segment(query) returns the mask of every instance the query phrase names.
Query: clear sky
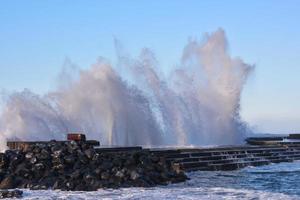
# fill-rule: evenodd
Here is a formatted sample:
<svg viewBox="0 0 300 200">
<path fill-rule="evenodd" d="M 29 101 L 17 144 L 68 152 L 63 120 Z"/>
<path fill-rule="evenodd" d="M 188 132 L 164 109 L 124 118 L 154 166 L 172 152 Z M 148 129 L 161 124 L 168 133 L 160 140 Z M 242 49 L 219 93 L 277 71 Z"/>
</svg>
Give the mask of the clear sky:
<svg viewBox="0 0 300 200">
<path fill-rule="evenodd" d="M 189 37 L 200 39 L 205 32 L 212 32 L 220 27 L 224 29 L 228 37 L 231 54 L 242 58 L 248 63 L 257 65 L 255 71 L 245 87 L 242 98 L 242 118 L 258 131 L 279 133 L 286 132 L 300 132 L 300 0 L 271 1 L 265 0 L 237 1 L 229 1 L 213 0 L 201 1 L 183 0 L 179 1 L 171 0 L 147 0 L 107 0 L 103 1 L 45 0 L 28 1 L 2 0 L 0 4 L 0 89 L 11 91 L 19 91 L 25 88 L 29 88 L 33 91 L 42 94 L 55 88 L 56 78 L 66 58 L 70 59 L 81 68 L 88 68 L 99 56 L 103 56 L 113 61 L 115 57 L 113 40 L 114 36 L 121 41 L 128 51 L 135 55 L 144 47 L 148 47 L 154 51 L 161 65 L 168 67 L 176 65 L 179 61 L 181 52 Z"/>
</svg>

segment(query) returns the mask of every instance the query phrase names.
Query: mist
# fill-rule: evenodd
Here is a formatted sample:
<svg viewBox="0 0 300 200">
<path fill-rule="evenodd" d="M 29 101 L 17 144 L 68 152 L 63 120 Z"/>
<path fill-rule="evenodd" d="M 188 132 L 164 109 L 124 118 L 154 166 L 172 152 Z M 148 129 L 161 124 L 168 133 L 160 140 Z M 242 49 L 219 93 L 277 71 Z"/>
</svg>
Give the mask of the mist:
<svg viewBox="0 0 300 200">
<path fill-rule="evenodd" d="M 166 145 L 178 145 L 182 146 L 191 145 L 206 145 L 237 144 L 242 143 L 245 136 L 251 132 L 246 123 L 240 119 L 240 100 L 242 91 L 246 82 L 254 67 L 245 63 L 242 59 L 231 57 L 228 51 L 228 45 L 225 33 L 221 28 L 210 34 L 206 34 L 200 42 L 196 40 L 190 40 L 183 49 L 182 55 L 176 67 L 167 75 L 163 74 L 153 52 L 146 48 L 141 50 L 140 55 L 136 58 L 132 58 L 122 51 L 121 45 L 116 41 L 117 64 L 113 65 L 105 59 L 99 59 L 90 68 L 73 72 L 64 71 L 59 77 L 57 90 L 39 96 L 27 89 L 23 91 L 1 94 L 4 101 L 0 117 L 0 148 L 5 149 L 5 140 L 47 140 L 51 139 L 64 140 L 67 132 L 81 132 L 86 134 L 88 138 L 100 140 L 101 144 L 108 145 L 145 145 L 149 146 Z"/>
</svg>

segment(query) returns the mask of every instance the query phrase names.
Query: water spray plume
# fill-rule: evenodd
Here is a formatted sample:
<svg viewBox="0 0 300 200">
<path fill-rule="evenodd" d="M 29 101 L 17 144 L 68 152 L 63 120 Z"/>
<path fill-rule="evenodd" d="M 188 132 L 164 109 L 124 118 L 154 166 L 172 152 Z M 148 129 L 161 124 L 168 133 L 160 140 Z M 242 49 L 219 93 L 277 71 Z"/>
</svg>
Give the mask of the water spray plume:
<svg viewBox="0 0 300 200">
<path fill-rule="evenodd" d="M 88 69 L 79 71 L 78 77 L 73 79 L 65 72 L 60 78 L 63 82 L 57 90 L 41 96 L 35 94 L 28 90 L 12 93 L 5 96 L 5 103 L 0 118 L 0 137 L 2 150 L 6 139 L 35 140 L 63 139 L 66 132 L 79 131 L 86 133 L 87 137 L 100 140 L 102 144 L 113 145 L 198 145 L 221 144 L 234 144 L 242 142 L 244 136 L 249 130 L 245 123 L 241 121 L 239 114 L 241 93 L 244 85 L 253 67 L 245 63 L 240 59 L 230 57 L 227 50 L 227 43 L 224 31 L 220 29 L 211 34 L 207 34 L 202 42 L 191 41 L 185 46 L 179 66 L 171 72 L 167 80 L 159 71 L 158 63 L 153 53 L 147 49 L 143 50 L 138 58 L 134 59 L 123 53 L 117 45 L 118 65 L 114 66 L 102 59 Z"/>
</svg>

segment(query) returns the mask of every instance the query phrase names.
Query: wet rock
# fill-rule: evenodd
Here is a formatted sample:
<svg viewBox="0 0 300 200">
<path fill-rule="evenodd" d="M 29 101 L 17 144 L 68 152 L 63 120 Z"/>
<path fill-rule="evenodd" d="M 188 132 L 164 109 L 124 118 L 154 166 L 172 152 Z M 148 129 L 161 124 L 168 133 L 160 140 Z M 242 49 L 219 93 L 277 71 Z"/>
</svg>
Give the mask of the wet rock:
<svg viewBox="0 0 300 200">
<path fill-rule="evenodd" d="M 113 164 L 109 161 L 104 161 L 101 166 L 102 169 L 105 170 L 111 170 L 113 166 Z"/>
<path fill-rule="evenodd" d="M 119 155 L 118 157 L 114 158 L 112 162 L 113 166 L 120 167 L 122 166 L 123 162 L 122 163 L 122 159 Z"/>
<path fill-rule="evenodd" d="M 63 184 L 64 183 L 60 180 L 56 180 L 53 185 L 53 189 L 61 189 Z"/>
<path fill-rule="evenodd" d="M 82 164 L 87 165 L 89 161 L 85 154 L 83 152 L 79 151 L 77 151 L 78 159 Z"/>
<path fill-rule="evenodd" d="M 37 159 L 34 155 L 30 160 L 31 165 L 32 164 L 35 164 L 37 161 Z"/>
<path fill-rule="evenodd" d="M 101 175 L 101 179 L 104 180 L 108 180 L 110 176 L 110 174 L 109 173 L 105 171 L 106 172 L 102 172 Z"/>
<path fill-rule="evenodd" d="M 123 171 L 117 171 L 115 175 L 117 177 L 122 178 L 120 179 L 124 178 L 125 175 Z"/>
<path fill-rule="evenodd" d="M 93 179 L 94 179 L 94 177 L 92 173 L 88 172 L 84 174 L 83 179 L 87 182 L 88 182 Z"/>
<path fill-rule="evenodd" d="M 151 158 L 152 162 L 156 163 L 159 162 L 160 158 L 157 156 L 153 155 L 152 154 L 150 160 Z"/>
<path fill-rule="evenodd" d="M 15 174 L 19 176 L 24 177 L 25 174 L 29 172 L 29 169 L 26 168 L 28 167 L 26 163 L 22 163 L 20 164 L 19 164 L 15 170 Z"/>
<path fill-rule="evenodd" d="M 0 190 L 0 199 L 11 198 L 21 198 L 23 193 L 21 190 L 14 190 L 10 191 L 6 190 L 2 190 L 1 192 Z"/>
<path fill-rule="evenodd" d="M 34 165 L 34 170 L 38 170 L 39 171 L 45 169 L 45 167 L 43 163 L 38 163 Z"/>
<path fill-rule="evenodd" d="M 88 159 L 92 159 L 95 154 L 95 150 L 92 148 L 90 148 L 84 151 L 84 152 Z"/>
<path fill-rule="evenodd" d="M 100 175 L 102 171 L 102 169 L 98 168 L 96 170 L 95 168 L 95 173 L 96 175 Z"/>
<path fill-rule="evenodd" d="M 140 150 L 135 152 L 97 152 L 93 147 L 82 142 L 62 142 L 50 141 L 52 142 L 29 146 L 24 151 L 10 151 L 0 154 L 0 188 L 6 189 L 11 188 L 29 188 L 33 190 L 48 189 L 72 190 L 81 191 L 96 190 L 100 188 L 139 187 L 152 187 L 156 185 L 163 185 L 172 182 L 180 182 L 188 179 L 184 174 L 176 170 L 162 158 L 151 154 L 147 151 Z"/>
<path fill-rule="evenodd" d="M 15 169 L 16 166 L 23 161 L 24 157 L 22 153 L 18 151 L 16 151 L 15 154 L 13 154 L 10 158 L 10 168 Z"/>
<path fill-rule="evenodd" d="M 74 164 L 76 159 L 75 156 L 71 155 L 66 156 L 64 157 L 65 163 L 70 164 Z"/>
<path fill-rule="evenodd" d="M 13 176 L 9 176 L 5 178 L 1 181 L 0 185 L 0 189 L 12 189 L 16 187 L 15 178 Z"/>
<path fill-rule="evenodd" d="M 79 170 L 75 170 L 70 176 L 71 179 L 76 180 L 80 178 L 81 176 L 81 171 Z"/>
<path fill-rule="evenodd" d="M 74 191 L 87 191 L 87 188 L 85 184 L 83 183 L 79 183 L 79 184 L 75 186 Z"/>
<path fill-rule="evenodd" d="M 25 154 L 25 158 L 29 160 L 31 160 L 33 158 L 34 154 L 33 152 L 29 152 Z"/>
<path fill-rule="evenodd" d="M 8 160 L 6 154 L 2 153 L 0 153 L 0 168 L 5 168 L 7 166 L 8 162 Z"/>
<path fill-rule="evenodd" d="M 139 172 L 138 174 L 134 169 L 132 172 L 131 170 L 130 176 L 131 180 L 137 180 L 140 176 Z"/>
<path fill-rule="evenodd" d="M 50 154 L 46 149 L 42 149 L 40 153 L 37 155 L 37 159 L 40 160 L 48 160 L 50 158 Z"/>
</svg>

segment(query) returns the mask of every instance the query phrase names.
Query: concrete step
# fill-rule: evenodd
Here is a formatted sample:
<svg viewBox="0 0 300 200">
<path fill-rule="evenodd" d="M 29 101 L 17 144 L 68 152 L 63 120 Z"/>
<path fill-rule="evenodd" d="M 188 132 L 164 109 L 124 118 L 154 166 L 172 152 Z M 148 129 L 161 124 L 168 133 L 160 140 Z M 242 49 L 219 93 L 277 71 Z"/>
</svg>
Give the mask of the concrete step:
<svg viewBox="0 0 300 200">
<path fill-rule="evenodd" d="M 241 155 L 238 155 L 238 157 L 232 158 L 221 158 L 221 159 L 218 157 L 210 157 L 212 158 L 207 160 L 205 159 L 200 158 L 202 157 L 196 158 L 188 158 L 169 160 L 175 163 L 189 163 L 193 162 L 206 163 L 226 163 L 233 162 L 241 160 L 262 160 L 283 159 L 289 158 L 292 159 L 296 159 L 300 158 L 300 152 L 298 152 L 298 154 L 279 155 L 258 156 L 245 156 L 244 154 L 242 158 Z M 216 159 L 213 159 L 214 158 Z"/>
<path fill-rule="evenodd" d="M 172 159 L 176 160 L 180 159 L 197 158 L 193 160 L 195 160 L 199 159 L 208 160 L 223 159 L 232 158 L 236 158 L 236 157 L 240 158 L 252 156 L 267 156 L 279 154 L 283 153 L 290 154 L 297 152 L 298 151 L 287 151 L 287 149 L 276 149 L 264 150 L 258 149 L 256 150 L 238 151 L 218 152 L 209 152 L 189 153 L 181 153 L 166 155 L 167 159 Z"/>
<path fill-rule="evenodd" d="M 233 147 L 229 147 L 198 149 L 188 149 L 190 148 L 164 151 L 155 151 L 154 154 L 158 153 L 165 156 L 169 162 L 173 163 L 177 163 L 180 168 L 186 171 L 205 170 L 233 170 L 242 168 L 248 166 L 258 166 L 267 164 L 271 163 L 288 162 L 295 160 L 300 160 L 300 145 L 294 144 L 289 145 L 278 145 L 256 146 L 245 146 L 241 147 L 237 146 Z"/>
<path fill-rule="evenodd" d="M 270 161 L 258 160 L 260 161 L 244 161 L 232 163 L 222 164 L 215 164 L 209 165 L 207 169 L 210 170 L 214 171 L 218 171 L 223 170 L 221 171 L 233 170 L 240 169 L 249 166 L 257 166 L 266 165 L 270 163 Z"/>
<path fill-rule="evenodd" d="M 251 162 L 262 161 L 266 161 L 265 159 L 257 158 L 245 158 L 243 159 L 233 159 L 223 160 L 205 161 L 187 162 L 181 162 L 179 163 L 182 168 L 185 169 L 193 167 L 205 167 L 217 164 L 223 165 L 224 164 L 234 163 L 245 162 Z"/>
<path fill-rule="evenodd" d="M 121 152 L 136 151 L 147 151 L 141 148 L 143 147 L 137 146 L 134 147 L 105 147 L 97 148 L 95 149 L 97 153 L 106 152 Z"/>
<path fill-rule="evenodd" d="M 225 147 L 207 148 L 193 148 L 173 149 L 148 149 L 152 152 L 157 155 L 164 155 L 166 156 L 174 154 L 183 153 L 202 153 L 221 152 L 232 152 L 237 151 L 254 150 L 261 150 L 282 149 L 286 148 L 279 145 L 271 146 L 249 146 L 245 145 L 247 146 L 229 146 Z"/>
</svg>

